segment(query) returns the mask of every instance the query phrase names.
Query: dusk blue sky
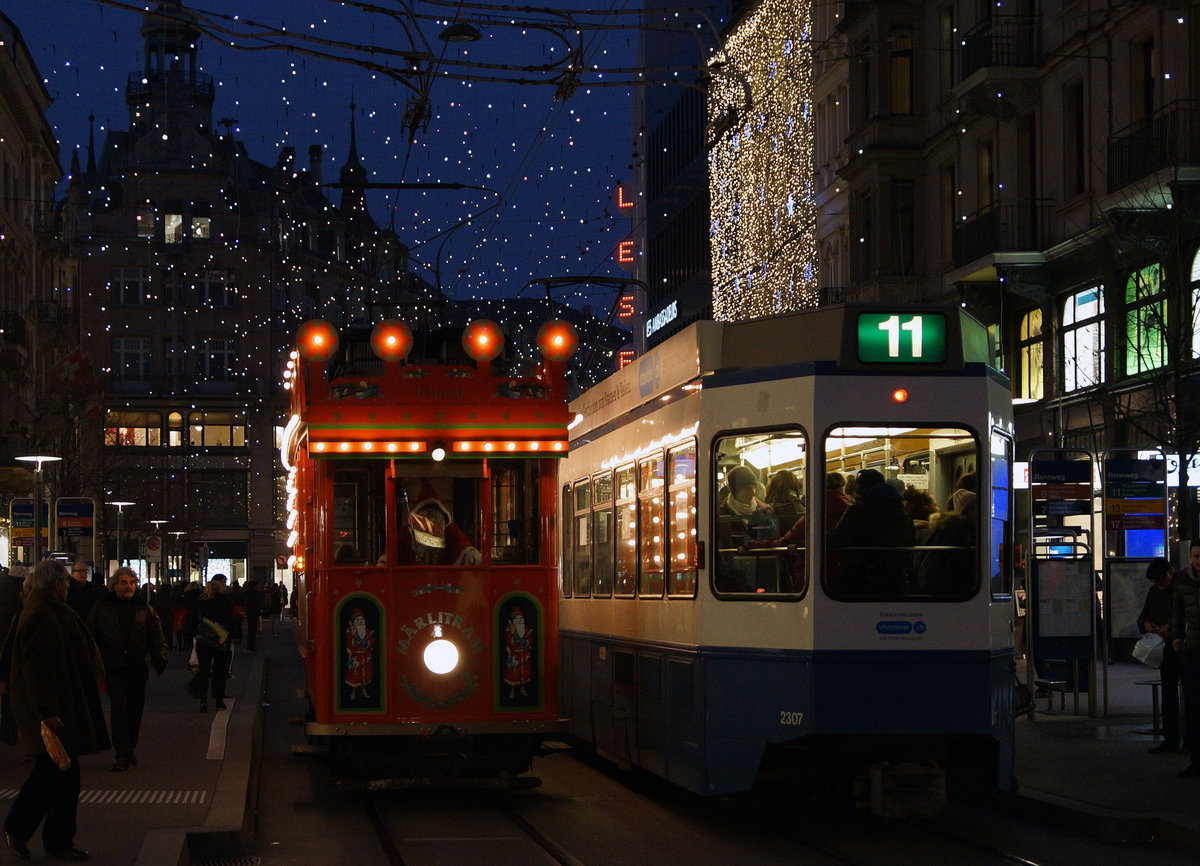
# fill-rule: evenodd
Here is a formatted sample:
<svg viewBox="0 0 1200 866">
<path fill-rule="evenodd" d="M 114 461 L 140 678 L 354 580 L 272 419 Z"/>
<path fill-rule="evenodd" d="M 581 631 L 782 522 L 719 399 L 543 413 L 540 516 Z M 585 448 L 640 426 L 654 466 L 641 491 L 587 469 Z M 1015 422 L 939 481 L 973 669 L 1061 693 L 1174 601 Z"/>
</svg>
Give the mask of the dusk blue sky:
<svg viewBox="0 0 1200 866">
<path fill-rule="evenodd" d="M 633 179 L 632 86 L 594 87 L 584 81 L 567 99 L 555 101 L 555 86 L 461 80 L 454 60 L 496 65 L 471 72 L 476 78 L 538 77 L 510 71 L 565 55 L 566 42 L 545 28 L 483 27 L 483 41 L 463 47 L 439 41 L 436 21 L 417 21 L 430 52 L 448 62 L 430 90 L 431 121 L 410 149 L 400 120 L 415 92 L 387 74 L 317 55 L 353 56 L 349 49 L 297 41 L 292 50 L 249 50 L 227 47 L 221 38 L 247 43 L 246 34 L 262 24 L 321 40 L 406 49 L 411 44 L 399 18 L 328 0 L 194 0 L 185 4 L 225 33 L 200 40 L 200 69 L 215 76 L 214 123 L 229 117 L 253 159 L 273 165 L 282 147 L 292 145 L 303 167 L 311 144 L 325 146 L 324 179 L 331 183 L 348 155 L 351 100 L 356 104 L 357 145 L 371 181 L 383 182 L 439 181 L 485 187 L 499 192 L 500 206 L 452 233 L 441 256 L 442 287 L 453 297 L 512 297 L 531 278 L 569 274 L 624 275 L 611 263 L 615 247 L 630 231 L 630 219 L 617 214 L 612 195 L 619 181 Z M 127 75 L 142 69 L 141 4 L 91 0 L 0 0 L 0 8 L 19 28 L 55 102 L 47 116 L 59 141 L 64 171 L 76 146 L 85 159 L 89 114 L 94 114 L 97 148 L 108 130 L 128 128 L 124 91 Z M 373 191 L 369 205 L 377 224 L 394 228 L 420 261 L 433 265 L 445 230 L 499 200 L 489 192 Z M 628 15 L 588 16 L 598 26 L 568 40 L 582 45 L 586 62 L 608 70 L 636 65 L 637 34 Z M 560 291 L 560 299 L 605 315 L 615 296 L 614 290 L 584 287 Z M 636 0 L 590 3 L 554 3 L 554 10 L 637 8 Z M 411 3 L 414 12 L 454 19 L 454 3 Z M 396 69 L 404 63 L 400 57 L 360 52 L 358 56 Z M 461 17 L 487 14 L 462 3 Z M 401 4 L 382 0 L 376 5 L 396 12 Z"/>
</svg>

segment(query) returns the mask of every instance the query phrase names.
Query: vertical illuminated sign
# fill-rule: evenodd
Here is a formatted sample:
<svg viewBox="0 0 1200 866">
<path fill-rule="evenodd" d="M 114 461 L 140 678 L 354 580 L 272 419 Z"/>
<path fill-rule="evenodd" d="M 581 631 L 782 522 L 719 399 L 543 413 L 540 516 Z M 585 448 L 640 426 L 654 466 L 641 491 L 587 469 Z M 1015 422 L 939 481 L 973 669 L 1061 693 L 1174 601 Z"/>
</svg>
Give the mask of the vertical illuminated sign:
<svg viewBox="0 0 1200 866">
<path fill-rule="evenodd" d="M 621 296 L 618 302 L 618 307 L 617 318 L 624 319 L 632 318 L 635 313 L 635 303 L 632 295 L 626 294 Z"/>
</svg>

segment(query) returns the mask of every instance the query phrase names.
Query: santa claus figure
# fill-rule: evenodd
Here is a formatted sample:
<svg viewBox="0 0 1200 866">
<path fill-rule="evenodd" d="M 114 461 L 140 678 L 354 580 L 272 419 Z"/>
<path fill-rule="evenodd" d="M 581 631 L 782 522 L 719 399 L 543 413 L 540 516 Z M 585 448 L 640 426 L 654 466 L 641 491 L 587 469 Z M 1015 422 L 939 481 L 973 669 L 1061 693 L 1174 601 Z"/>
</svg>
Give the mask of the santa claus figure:
<svg viewBox="0 0 1200 866">
<path fill-rule="evenodd" d="M 367 627 L 365 615 L 361 609 L 353 608 L 344 639 L 346 659 L 345 683 L 351 687 L 350 700 L 355 702 L 361 694 L 363 699 L 370 699 L 368 688 L 373 684 L 375 676 L 375 666 L 374 655 L 376 647 L 376 637 L 374 632 Z"/>
<path fill-rule="evenodd" d="M 465 533 L 454 523 L 452 514 L 429 482 L 425 481 L 408 515 L 407 521 L 409 532 L 401 534 L 403 544 L 406 540 L 411 542 L 411 549 L 401 551 L 403 561 L 426 565 L 474 566 L 482 562 L 481 552 L 475 547 Z"/>
<path fill-rule="evenodd" d="M 527 689 L 533 675 L 534 629 L 526 623 L 524 612 L 520 607 L 514 606 L 509 613 L 509 618 L 505 628 L 505 644 L 506 654 L 504 679 L 509 688 L 509 699 L 515 699 L 519 693 L 521 697 L 529 697 Z"/>
</svg>

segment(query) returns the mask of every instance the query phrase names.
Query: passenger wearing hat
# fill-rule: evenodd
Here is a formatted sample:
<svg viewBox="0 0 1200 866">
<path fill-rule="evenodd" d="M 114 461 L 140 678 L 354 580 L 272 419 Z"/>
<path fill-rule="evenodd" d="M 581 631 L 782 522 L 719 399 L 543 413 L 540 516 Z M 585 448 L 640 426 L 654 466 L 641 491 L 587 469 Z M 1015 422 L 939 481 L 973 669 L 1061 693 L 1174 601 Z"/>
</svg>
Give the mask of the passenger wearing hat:
<svg viewBox="0 0 1200 866">
<path fill-rule="evenodd" d="M 415 502 L 406 516 L 407 532 L 402 532 L 400 558 L 402 564 L 472 566 L 482 563 L 482 555 L 462 529 L 454 522 L 452 513 L 428 480 L 422 482 Z"/>
</svg>

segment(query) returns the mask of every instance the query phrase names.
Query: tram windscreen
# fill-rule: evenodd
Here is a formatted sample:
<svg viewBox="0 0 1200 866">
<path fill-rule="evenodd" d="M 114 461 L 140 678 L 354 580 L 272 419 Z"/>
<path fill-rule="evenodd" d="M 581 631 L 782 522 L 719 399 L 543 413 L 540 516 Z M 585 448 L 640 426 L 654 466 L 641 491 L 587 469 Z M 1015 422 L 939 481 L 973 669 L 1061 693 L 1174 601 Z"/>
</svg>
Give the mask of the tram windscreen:
<svg viewBox="0 0 1200 866">
<path fill-rule="evenodd" d="M 824 547 L 822 582 L 828 595 L 842 601 L 922 600 L 955 601 L 973 597 L 980 587 L 979 544 L 981 523 L 979 442 L 970 431 L 954 428 L 918 428 L 850 427 L 833 429 L 824 442 L 826 491 L 823 507 Z M 985 472 L 984 494 L 989 490 Z"/>
</svg>

